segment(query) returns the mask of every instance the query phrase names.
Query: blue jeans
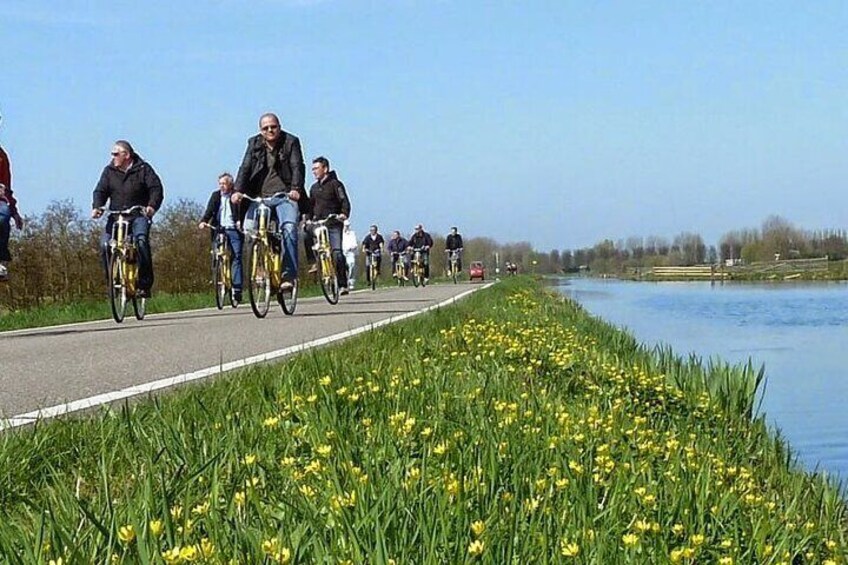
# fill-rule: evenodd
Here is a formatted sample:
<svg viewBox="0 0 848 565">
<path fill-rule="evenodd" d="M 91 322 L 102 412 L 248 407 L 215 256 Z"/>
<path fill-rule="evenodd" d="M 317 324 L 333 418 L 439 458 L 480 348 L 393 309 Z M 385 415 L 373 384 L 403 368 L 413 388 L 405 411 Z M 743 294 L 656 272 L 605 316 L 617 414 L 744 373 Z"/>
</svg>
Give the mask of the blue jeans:
<svg viewBox="0 0 848 565">
<path fill-rule="evenodd" d="M 226 235 L 229 248 L 232 255 L 232 284 L 234 290 L 241 291 L 243 286 L 242 263 L 243 235 L 237 228 L 227 228 L 223 230 Z M 212 237 L 212 241 L 213 249 L 216 244 L 217 233 L 213 232 Z"/>
<path fill-rule="evenodd" d="M 298 204 L 287 197 L 283 196 L 273 198 L 266 201 L 266 205 L 276 214 L 278 229 L 282 234 L 283 244 L 281 250 L 283 261 L 283 277 L 288 280 L 295 280 L 297 277 L 298 263 L 297 251 L 298 235 L 296 227 L 299 219 L 299 213 Z M 255 232 L 256 228 L 258 202 L 251 202 L 246 215 L 244 226 L 246 232 Z"/>
<path fill-rule="evenodd" d="M 9 250 L 9 242 L 11 230 L 11 210 L 9 206 L 6 202 L 0 202 L 0 261 L 11 261 L 11 256 Z"/>
<path fill-rule="evenodd" d="M 138 289 L 149 290 L 153 287 L 154 277 L 151 251 L 149 241 L 149 233 L 152 221 L 145 216 L 136 216 L 131 220 L 130 230 L 137 249 L 139 270 L 138 275 Z M 112 236 L 112 230 L 115 219 L 112 215 L 108 220 L 101 238 L 101 257 L 108 282 L 109 277 L 108 268 L 109 243 Z"/>
</svg>

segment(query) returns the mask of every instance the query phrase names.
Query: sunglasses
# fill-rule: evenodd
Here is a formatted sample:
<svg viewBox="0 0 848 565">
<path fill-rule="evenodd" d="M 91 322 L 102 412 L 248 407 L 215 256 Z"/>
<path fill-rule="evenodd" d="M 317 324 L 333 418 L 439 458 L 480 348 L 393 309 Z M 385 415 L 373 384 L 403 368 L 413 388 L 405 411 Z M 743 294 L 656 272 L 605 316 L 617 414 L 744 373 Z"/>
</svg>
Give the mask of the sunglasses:
<svg viewBox="0 0 848 565">
<path fill-rule="evenodd" d="M 112 152 L 110 153 L 112 157 L 118 156 L 124 154 L 124 152 Z"/>
<path fill-rule="evenodd" d="M 281 126 L 277 125 L 269 125 L 261 128 L 262 131 L 273 131 L 277 129 Z"/>
</svg>

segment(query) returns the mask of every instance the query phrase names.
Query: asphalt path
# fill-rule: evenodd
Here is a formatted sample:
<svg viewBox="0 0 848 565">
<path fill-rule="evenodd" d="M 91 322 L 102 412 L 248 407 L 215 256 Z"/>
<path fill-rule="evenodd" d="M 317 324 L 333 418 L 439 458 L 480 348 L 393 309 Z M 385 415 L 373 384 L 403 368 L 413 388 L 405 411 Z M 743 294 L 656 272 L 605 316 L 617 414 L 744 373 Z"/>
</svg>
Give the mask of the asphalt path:
<svg viewBox="0 0 848 565">
<path fill-rule="evenodd" d="M 331 306 L 322 298 L 299 299 L 295 316 L 285 316 L 275 302 L 265 319 L 255 319 L 248 303 L 221 311 L 214 309 L 152 315 L 141 321 L 135 320 L 130 311 L 122 325 L 110 320 L 0 333 L 0 420 L 12 419 L 16 416 L 85 399 L 97 398 L 97 405 L 113 392 L 138 387 L 142 391 L 171 385 L 167 378 L 198 372 L 194 378 L 201 378 L 247 360 L 247 364 L 262 360 L 263 353 L 274 352 L 279 356 L 304 344 L 314 344 L 329 336 L 341 337 L 343 332 L 365 328 L 444 303 L 473 289 L 480 289 L 481 285 L 432 285 L 425 288 L 392 288 L 356 292 L 341 298 L 339 305 Z"/>
</svg>

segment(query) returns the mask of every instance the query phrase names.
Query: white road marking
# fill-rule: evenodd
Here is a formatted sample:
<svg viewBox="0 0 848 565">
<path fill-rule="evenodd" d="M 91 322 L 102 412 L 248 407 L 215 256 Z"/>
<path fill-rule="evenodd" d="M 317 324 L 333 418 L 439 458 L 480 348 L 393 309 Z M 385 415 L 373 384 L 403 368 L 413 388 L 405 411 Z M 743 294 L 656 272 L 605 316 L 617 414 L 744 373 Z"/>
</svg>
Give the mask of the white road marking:
<svg viewBox="0 0 848 565">
<path fill-rule="evenodd" d="M 418 310 L 395 316 L 349 330 L 300 344 L 183 374 L 165 378 L 111 392 L 104 393 L 62 404 L 40 409 L 11 417 L 0 421 L 0 431 L 34 423 L 38 421 L 91 408 L 181 384 L 206 378 L 211 376 L 290 355 L 346 339 L 377 328 L 402 321 L 452 304 L 479 290 L 487 288 L 494 284 L 490 282 L 468 290 L 434 305 Z"/>
</svg>

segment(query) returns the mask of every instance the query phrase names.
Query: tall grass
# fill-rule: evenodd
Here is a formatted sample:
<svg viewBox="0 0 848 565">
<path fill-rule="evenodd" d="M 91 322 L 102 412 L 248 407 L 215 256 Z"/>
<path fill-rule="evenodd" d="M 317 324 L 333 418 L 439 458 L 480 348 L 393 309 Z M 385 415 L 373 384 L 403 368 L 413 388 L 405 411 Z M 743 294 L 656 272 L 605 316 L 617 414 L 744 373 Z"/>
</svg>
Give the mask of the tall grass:
<svg viewBox="0 0 848 565">
<path fill-rule="evenodd" d="M 751 418 L 752 393 L 760 377 L 756 371 L 674 358 L 669 352 L 644 350 L 629 336 L 585 314 L 578 306 L 543 292 L 533 282 L 513 279 L 448 309 L 278 364 L 243 371 L 140 403 L 109 409 L 94 417 L 47 422 L 0 436 L 0 557 L 9 563 L 189 563 L 284 563 L 288 562 L 417 563 L 810 563 L 845 562 L 846 511 L 836 484 L 797 468 L 785 443 L 770 433 L 761 417 Z"/>
</svg>

